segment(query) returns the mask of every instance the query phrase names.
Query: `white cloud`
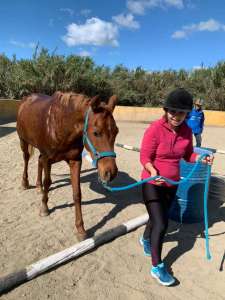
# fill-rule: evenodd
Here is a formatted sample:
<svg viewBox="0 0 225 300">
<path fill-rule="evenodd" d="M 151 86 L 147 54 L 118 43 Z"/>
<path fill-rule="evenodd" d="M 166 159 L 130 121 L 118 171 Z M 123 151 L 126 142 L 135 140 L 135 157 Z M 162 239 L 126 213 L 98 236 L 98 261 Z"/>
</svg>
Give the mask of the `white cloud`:
<svg viewBox="0 0 225 300">
<path fill-rule="evenodd" d="M 211 31 L 211 32 L 220 30 L 220 29 L 225 26 L 221 24 L 213 19 L 211 19 L 205 22 L 201 22 L 197 25 L 197 29 L 200 31 Z"/>
<path fill-rule="evenodd" d="M 173 6 L 179 9 L 182 9 L 184 6 L 183 0 L 165 0 L 165 4 L 169 6 Z"/>
<path fill-rule="evenodd" d="M 84 50 L 79 53 L 77 54 L 80 56 L 84 57 L 91 56 L 91 53 L 85 50 Z"/>
<path fill-rule="evenodd" d="M 182 30 L 177 30 L 179 31 L 175 31 L 172 35 L 172 38 L 177 39 L 187 38 L 186 37 L 186 32 Z"/>
<path fill-rule="evenodd" d="M 196 70 L 200 70 L 205 68 L 202 66 L 193 66 L 192 70 L 195 71 Z"/>
<path fill-rule="evenodd" d="M 127 6 L 130 11 L 134 14 L 143 15 L 145 12 L 146 6 L 145 1 L 138 1 L 128 0 L 127 2 Z"/>
<path fill-rule="evenodd" d="M 172 34 L 172 38 L 177 39 L 187 38 L 190 35 L 195 32 L 199 32 L 206 31 L 213 32 L 218 31 L 220 30 L 225 31 L 225 25 L 213 19 L 210 19 L 207 21 L 200 22 L 196 24 L 186 25 L 188 26 L 183 26 L 181 30 L 176 31 Z"/>
<path fill-rule="evenodd" d="M 84 45 L 90 45 L 101 46 L 105 45 L 118 46 L 118 40 L 117 42 L 118 32 L 118 27 L 110 22 L 104 21 L 98 18 L 91 18 L 85 21 L 87 22 L 83 25 L 79 25 L 75 23 L 71 23 L 71 24 L 67 26 L 67 31 L 66 35 L 62 37 L 63 41 L 69 46 Z"/>
<path fill-rule="evenodd" d="M 59 10 L 62 12 L 68 13 L 71 17 L 72 16 L 74 15 L 74 10 L 70 8 L 60 8 Z"/>
<path fill-rule="evenodd" d="M 116 16 L 113 16 L 112 19 L 119 25 L 123 27 L 131 28 L 136 29 L 138 29 L 140 26 L 138 22 L 134 20 L 134 16 L 133 15 L 129 13 L 130 14 L 124 15 L 126 14 L 120 14 Z"/>
<path fill-rule="evenodd" d="M 169 7 L 174 7 L 180 9 L 182 9 L 184 6 L 183 0 L 127 0 L 127 7 L 131 13 L 139 15 L 143 15 L 147 9 L 150 9 L 158 7 L 162 8 Z"/>
<path fill-rule="evenodd" d="M 84 9 L 80 11 L 80 14 L 86 17 L 91 13 L 91 10 L 89 9 Z"/>
<path fill-rule="evenodd" d="M 11 44 L 18 47 L 25 48 L 34 48 L 36 47 L 36 43 L 32 42 L 26 43 L 19 41 L 14 40 L 10 40 L 10 44 Z"/>
</svg>

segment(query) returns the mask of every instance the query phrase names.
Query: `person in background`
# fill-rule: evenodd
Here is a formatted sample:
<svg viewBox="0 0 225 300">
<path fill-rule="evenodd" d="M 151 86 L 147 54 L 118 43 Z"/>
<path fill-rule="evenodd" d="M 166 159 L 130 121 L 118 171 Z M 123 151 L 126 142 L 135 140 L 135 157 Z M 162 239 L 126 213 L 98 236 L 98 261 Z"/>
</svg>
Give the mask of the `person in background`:
<svg viewBox="0 0 225 300">
<path fill-rule="evenodd" d="M 179 167 L 179 161 L 183 158 L 187 161 L 194 162 L 198 159 L 199 155 L 193 152 L 192 132 L 185 122 L 186 114 L 191 111 L 193 106 L 193 99 L 190 93 L 184 89 L 178 88 L 170 93 L 167 97 L 164 104 L 164 114 L 162 118 L 149 125 L 144 134 L 141 145 L 140 154 L 140 161 L 143 167 L 141 178 L 145 179 L 153 176 L 160 175 L 175 181 L 180 180 Z M 152 262 L 152 267 L 150 271 L 151 276 L 157 280 L 161 285 L 168 286 L 174 284 L 175 280 L 173 276 L 169 273 L 161 257 L 164 237 L 167 230 L 169 217 L 168 215 L 171 204 L 175 196 L 177 189 L 177 185 L 172 185 L 162 179 L 159 179 L 142 184 L 142 193 L 144 202 L 149 216 L 149 220 L 146 226 L 143 236 L 140 237 L 139 242 L 143 247 L 145 256 L 151 256 Z M 213 157 L 206 157 L 203 162 L 212 163 Z"/>
<path fill-rule="evenodd" d="M 194 107 L 190 113 L 188 113 L 186 120 L 187 125 L 191 128 L 196 140 L 196 145 L 197 147 L 201 147 L 202 139 L 202 135 L 204 124 L 205 116 L 204 118 L 204 113 L 202 109 L 203 101 L 203 99 L 197 99 L 194 104 Z"/>
</svg>

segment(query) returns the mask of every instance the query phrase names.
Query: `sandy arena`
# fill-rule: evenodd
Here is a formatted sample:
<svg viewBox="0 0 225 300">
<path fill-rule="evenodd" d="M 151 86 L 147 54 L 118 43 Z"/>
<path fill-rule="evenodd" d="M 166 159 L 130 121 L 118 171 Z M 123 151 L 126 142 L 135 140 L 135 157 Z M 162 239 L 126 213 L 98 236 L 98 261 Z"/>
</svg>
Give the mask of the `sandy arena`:
<svg viewBox="0 0 225 300">
<path fill-rule="evenodd" d="M 205 257 L 205 241 L 202 234 L 203 228 L 201 224 L 181 225 L 171 221 L 164 245 L 163 256 L 177 279 L 177 285 L 168 288 L 160 286 L 149 274 L 151 264 L 150 259 L 144 256 L 137 240 L 143 231 L 143 227 L 116 239 L 81 257 L 69 262 L 34 279 L 18 287 L 1 297 L 6 300 L 25 299 L 41 300 L 54 299 L 103 300 L 107 299 L 136 300 L 148 299 L 185 300 L 189 299 L 200 300 L 225 300 L 225 263 L 223 259 L 225 252 L 225 201 L 225 195 L 221 195 L 222 202 L 210 196 L 209 203 L 209 223 L 210 247 L 213 258 L 208 262 Z M 0 276 L 22 268 L 45 257 L 71 246 L 78 242 L 74 233 L 74 211 L 68 166 L 63 162 L 53 165 L 52 172 L 53 183 L 49 195 L 49 207 L 52 211 L 48 217 L 39 217 L 40 196 L 34 188 L 25 191 L 20 188 L 22 179 L 23 161 L 14 123 L 0 125 L 0 209 L 1 213 L 0 220 Z M 97 181 L 97 175 L 88 162 L 84 161 L 81 175 L 83 202 L 83 214 L 86 230 L 95 235 L 145 213 L 145 208 L 141 201 L 141 189 L 137 188 L 123 192 L 111 193 L 106 191 Z M 119 173 L 114 185 L 124 185 L 139 180 L 141 168 L 138 153 L 116 147 Z M 119 132 L 116 142 L 139 147 L 142 136 L 147 124 L 136 123 L 118 122 Z M 225 128 L 217 127 L 205 127 L 203 138 L 203 146 L 225 150 Z M 225 176 L 225 154 L 216 154 L 212 172 Z M 38 150 L 29 163 L 30 184 L 34 187 L 36 181 Z"/>
</svg>

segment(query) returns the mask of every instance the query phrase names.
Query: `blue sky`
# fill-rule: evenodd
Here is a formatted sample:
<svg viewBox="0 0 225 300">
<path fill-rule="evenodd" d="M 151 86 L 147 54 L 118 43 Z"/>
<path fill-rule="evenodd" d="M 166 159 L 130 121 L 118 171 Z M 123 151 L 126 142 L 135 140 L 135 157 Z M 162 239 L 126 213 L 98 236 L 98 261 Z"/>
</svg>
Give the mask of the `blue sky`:
<svg viewBox="0 0 225 300">
<path fill-rule="evenodd" d="M 146 70 L 159 70 L 184 68 L 188 70 L 199 67 L 202 63 L 206 66 L 213 66 L 219 61 L 224 60 L 225 52 L 225 0 L 81 0 L 48 0 L 6 0 L 2 0 L 0 7 L 0 53 L 5 53 L 9 58 L 15 53 L 18 59 L 31 57 L 37 42 L 43 47 L 48 48 L 50 53 L 56 49 L 57 54 L 67 55 L 73 54 L 92 57 L 96 64 L 112 67 L 118 64 L 122 64 L 130 69 L 140 66 Z"/>
</svg>

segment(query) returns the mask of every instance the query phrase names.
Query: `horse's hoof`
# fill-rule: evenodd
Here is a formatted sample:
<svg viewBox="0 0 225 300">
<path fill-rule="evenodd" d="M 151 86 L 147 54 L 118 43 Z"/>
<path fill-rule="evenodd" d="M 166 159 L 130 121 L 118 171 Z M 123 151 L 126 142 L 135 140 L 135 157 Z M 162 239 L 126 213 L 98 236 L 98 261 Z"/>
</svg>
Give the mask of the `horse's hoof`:
<svg viewBox="0 0 225 300">
<path fill-rule="evenodd" d="M 76 235 L 77 238 L 79 242 L 84 241 L 86 238 L 87 240 L 87 233 L 86 232 L 82 233 L 77 232 Z"/>
<path fill-rule="evenodd" d="M 39 215 L 42 217 L 45 217 L 49 215 L 50 213 L 48 209 L 40 209 Z"/>
<path fill-rule="evenodd" d="M 22 184 L 21 189 L 21 190 L 25 190 L 29 189 L 29 186 L 23 186 Z"/>
<path fill-rule="evenodd" d="M 22 182 L 21 188 L 22 190 L 26 190 L 29 189 L 29 182 Z"/>
</svg>

